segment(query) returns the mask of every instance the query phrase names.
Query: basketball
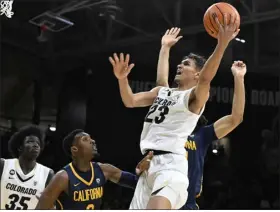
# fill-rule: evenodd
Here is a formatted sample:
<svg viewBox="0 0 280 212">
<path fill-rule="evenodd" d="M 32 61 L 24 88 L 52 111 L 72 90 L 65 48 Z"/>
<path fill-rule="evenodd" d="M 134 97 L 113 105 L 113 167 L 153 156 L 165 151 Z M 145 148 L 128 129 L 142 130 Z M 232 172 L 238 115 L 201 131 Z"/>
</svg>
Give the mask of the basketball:
<svg viewBox="0 0 280 212">
<path fill-rule="evenodd" d="M 238 19 L 236 21 L 237 25 L 237 29 L 239 29 L 240 25 L 240 16 L 236 8 L 229 4 L 224 2 L 219 2 L 221 3 L 216 3 L 210 6 L 205 13 L 204 16 L 203 20 L 204 26 L 206 30 L 209 35 L 215 38 L 217 38 L 219 29 L 219 26 L 217 25 L 213 15 L 215 13 L 217 16 L 220 23 L 223 24 L 224 22 L 223 18 L 223 14 L 226 13 L 228 14 L 228 18 L 227 23 L 228 25 L 230 21 L 230 16 Z"/>
</svg>

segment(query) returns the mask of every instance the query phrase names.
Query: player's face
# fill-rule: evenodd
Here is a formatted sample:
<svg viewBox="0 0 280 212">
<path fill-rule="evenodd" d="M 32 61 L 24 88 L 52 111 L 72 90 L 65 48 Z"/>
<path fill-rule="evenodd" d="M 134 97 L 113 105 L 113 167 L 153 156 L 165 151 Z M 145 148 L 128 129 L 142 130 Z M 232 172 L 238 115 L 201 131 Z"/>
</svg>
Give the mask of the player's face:
<svg viewBox="0 0 280 212">
<path fill-rule="evenodd" d="M 196 68 L 195 62 L 191 59 L 188 58 L 188 59 L 183 60 L 177 67 L 177 72 L 175 78 L 175 82 L 182 84 L 182 83 L 194 80 L 197 80 L 198 78 L 199 73 Z"/>
<path fill-rule="evenodd" d="M 97 149 L 96 143 L 95 140 L 92 139 L 89 134 L 85 133 L 81 133 L 79 137 L 78 148 L 79 153 L 86 157 L 87 158 L 91 158 L 91 159 L 96 155 L 98 154 Z"/>
<path fill-rule="evenodd" d="M 26 137 L 25 138 L 23 144 L 21 148 L 21 153 L 20 155 L 26 158 L 32 159 L 36 159 L 39 155 L 41 150 L 40 145 L 40 141 L 38 137 L 36 136 L 31 135 Z"/>
</svg>

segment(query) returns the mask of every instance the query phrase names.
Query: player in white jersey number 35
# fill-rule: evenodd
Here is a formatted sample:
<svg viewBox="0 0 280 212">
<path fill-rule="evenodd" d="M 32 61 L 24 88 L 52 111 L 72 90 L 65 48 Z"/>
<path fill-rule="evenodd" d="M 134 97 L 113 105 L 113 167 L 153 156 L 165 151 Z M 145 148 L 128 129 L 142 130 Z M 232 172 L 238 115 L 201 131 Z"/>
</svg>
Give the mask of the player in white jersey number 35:
<svg viewBox="0 0 280 212">
<path fill-rule="evenodd" d="M 38 126 L 28 126 L 21 128 L 18 132 L 13 135 L 9 141 L 9 149 L 14 159 L 2 159 L 1 157 L 0 163 L 1 205 L 1 209 L 12 210 L 20 210 L 35 209 L 41 194 L 48 183 L 54 174 L 53 170 L 46 167 L 36 162 L 36 160 L 44 146 L 44 133 Z"/>
<path fill-rule="evenodd" d="M 228 25 L 222 26 L 216 18 L 217 23 L 221 26 L 219 32 L 218 43 L 214 52 L 204 64 L 200 56 L 192 57 L 186 57 L 179 66 L 175 80 L 179 87 L 173 89 L 166 87 L 157 87 L 148 92 L 144 92 L 133 94 L 128 82 L 127 77 L 134 65 L 129 63 L 129 55 L 125 56 L 121 53 L 119 58 L 116 53 L 109 59 L 113 67 L 114 73 L 118 80 L 122 100 L 126 107 L 140 107 L 151 106 L 149 111 L 145 119 L 141 138 L 140 147 L 143 155 L 150 151 L 154 151 L 154 156 L 151 162 L 149 170 L 140 176 L 132 201 L 130 205 L 130 209 L 179 209 L 184 205 L 187 199 L 188 176 L 188 163 L 186 159 L 185 141 L 194 129 L 200 116 L 203 112 L 205 104 L 209 97 L 210 83 L 214 77 L 217 71 L 224 52 L 229 43 L 236 35 L 236 26 L 232 20 Z M 168 63 L 168 57 L 164 57 L 167 52 L 163 42 L 159 60 L 158 68 L 164 68 Z M 173 28 L 167 33 L 176 38 L 179 33 L 179 28 Z"/>
</svg>

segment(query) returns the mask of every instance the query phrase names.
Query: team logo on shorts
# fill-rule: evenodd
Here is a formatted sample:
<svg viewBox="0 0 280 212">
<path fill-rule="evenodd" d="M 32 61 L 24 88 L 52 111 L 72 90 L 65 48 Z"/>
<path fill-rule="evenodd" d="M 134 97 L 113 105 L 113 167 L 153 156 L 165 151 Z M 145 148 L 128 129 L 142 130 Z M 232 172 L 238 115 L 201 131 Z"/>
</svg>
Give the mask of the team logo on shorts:
<svg viewBox="0 0 280 212">
<path fill-rule="evenodd" d="M 33 185 L 35 186 L 39 183 L 37 181 L 34 181 Z"/>
<path fill-rule="evenodd" d="M 15 174 L 15 170 L 11 169 L 9 173 L 10 175 L 14 175 Z"/>
<path fill-rule="evenodd" d="M 98 178 L 97 177 L 96 181 L 99 185 L 100 182 L 100 179 Z"/>
</svg>

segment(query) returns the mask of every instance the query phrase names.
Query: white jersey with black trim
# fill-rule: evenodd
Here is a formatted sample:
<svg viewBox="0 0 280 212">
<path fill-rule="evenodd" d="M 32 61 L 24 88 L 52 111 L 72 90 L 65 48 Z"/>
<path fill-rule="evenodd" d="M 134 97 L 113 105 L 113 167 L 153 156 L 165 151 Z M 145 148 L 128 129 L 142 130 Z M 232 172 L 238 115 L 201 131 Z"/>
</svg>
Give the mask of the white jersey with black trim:
<svg viewBox="0 0 280 212">
<path fill-rule="evenodd" d="M 37 163 L 34 168 L 31 172 L 25 175 L 22 171 L 21 167 L 20 167 L 18 159 L 6 159 L 4 162 L 4 166 L 1 178 L 1 209 L 19 210 L 34 209 L 36 208 L 39 198 L 45 187 L 48 176 L 50 172 L 49 168 Z"/>
<path fill-rule="evenodd" d="M 163 87 L 159 90 L 158 95 L 151 106 L 147 115 L 144 120 L 144 124 L 141 136 L 140 146 L 142 154 L 145 154 L 146 150 L 150 149 L 155 150 L 168 151 L 177 154 L 185 155 L 186 151 L 184 147 L 188 136 L 192 133 L 197 123 L 199 118 L 204 110 L 204 106 L 199 114 L 195 114 L 188 110 L 188 103 L 189 97 L 193 88 L 183 91 L 179 91 L 175 89 Z"/>
</svg>

